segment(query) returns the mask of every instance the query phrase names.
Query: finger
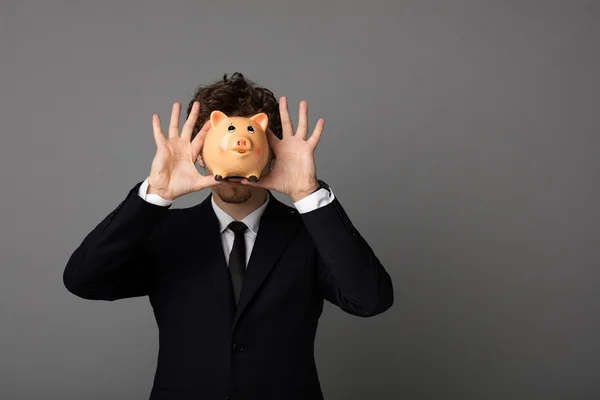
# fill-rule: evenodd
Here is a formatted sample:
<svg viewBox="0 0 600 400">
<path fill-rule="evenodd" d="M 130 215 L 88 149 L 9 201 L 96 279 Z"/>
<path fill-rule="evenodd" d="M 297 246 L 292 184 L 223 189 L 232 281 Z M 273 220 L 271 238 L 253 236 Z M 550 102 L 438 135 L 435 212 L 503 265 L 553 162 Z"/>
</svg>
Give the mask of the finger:
<svg viewBox="0 0 600 400">
<path fill-rule="evenodd" d="M 176 102 L 173 106 L 169 128 L 169 139 L 173 138 L 178 136 L 179 122 L 179 118 L 181 110 L 181 106 L 180 103 Z"/>
<path fill-rule="evenodd" d="M 320 118 L 317 122 L 316 126 L 311 136 L 308 141 L 313 147 L 314 148 L 317 146 L 320 140 L 322 133 L 324 129 L 324 119 Z"/>
<path fill-rule="evenodd" d="M 186 121 L 182 129 L 181 138 L 189 141 L 190 139 L 199 114 L 199 102 L 195 101 L 192 106 L 189 116 Z"/>
<path fill-rule="evenodd" d="M 299 114 L 298 129 L 296 135 L 301 137 L 304 141 L 308 134 L 308 106 L 306 101 L 301 101 L 299 107 Z"/>
<path fill-rule="evenodd" d="M 197 159 L 198 155 L 199 155 L 203 145 L 206 135 L 210 128 L 211 127 L 210 120 L 207 120 L 203 126 L 195 137 L 191 143 L 194 157 L 194 159 Z"/>
<path fill-rule="evenodd" d="M 283 136 L 293 136 L 293 127 L 291 119 L 289 113 L 287 104 L 287 100 L 285 96 L 280 97 L 280 102 L 279 106 L 281 122 L 282 124 Z"/>
<path fill-rule="evenodd" d="M 197 191 L 214 186 L 216 186 L 220 185 L 225 181 L 218 181 L 214 179 L 214 175 L 207 175 L 197 174 L 199 175 L 195 182 L 194 186 L 194 190 Z"/>
<path fill-rule="evenodd" d="M 259 184 L 259 182 L 250 182 L 247 178 L 244 178 L 238 182 L 244 185 L 256 187 L 260 187 Z"/>
<path fill-rule="evenodd" d="M 266 189 L 273 189 L 272 180 L 270 176 L 266 175 L 262 177 L 256 182 L 251 182 L 246 178 L 242 179 L 240 182 L 241 184 L 254 187 L 258 187 Z"/>
<path fill-rule="evenodd" d="M 155 142 L 158 145 L 166 140 L 161 126 L 160 118 L 158 114 L 153 114 L 153 130 Z"/>
</svg>

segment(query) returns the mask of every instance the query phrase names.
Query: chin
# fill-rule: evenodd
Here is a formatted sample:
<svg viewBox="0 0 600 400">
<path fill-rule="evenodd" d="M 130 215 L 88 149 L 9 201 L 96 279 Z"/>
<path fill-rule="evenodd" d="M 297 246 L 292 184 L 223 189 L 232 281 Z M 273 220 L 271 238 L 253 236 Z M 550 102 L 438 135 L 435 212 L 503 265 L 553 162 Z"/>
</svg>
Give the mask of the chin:
<svg viewBox="0 0 600 400">
<path fill-rule="evenodd" d="M 243 203 L 247 201 L 252 197 L 252 193 L 250 188 L 234 185 L 230 185 L 226 183 L 215 188 L 215 190 L 220 198 L 226 203 L 237 204 Z"/>
</svg>

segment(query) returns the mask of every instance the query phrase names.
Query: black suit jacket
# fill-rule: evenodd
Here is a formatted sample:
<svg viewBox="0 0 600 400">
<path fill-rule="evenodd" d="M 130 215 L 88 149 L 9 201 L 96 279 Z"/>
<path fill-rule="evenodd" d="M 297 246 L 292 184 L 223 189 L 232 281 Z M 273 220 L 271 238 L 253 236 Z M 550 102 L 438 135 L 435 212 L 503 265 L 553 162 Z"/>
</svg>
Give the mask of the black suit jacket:
<svg viewBox="0 0 600 400">
<path fill-rule="evenodd" d="M 217 218 L 212 208 L 209 195 L 200 205 L 184 209 L 173 209 L 148 203 L 138 196 L 139 181 L 130 191 L 123 202 L 90 232 L 71 256 L 64 271 L 63 280 L 67 289 L 80 298 L 111 301 L 139 296 L 148 296 L 159 328 L 158 363 L 150 396 L 151 400 L 200 399 L 207 400 L 240 399 L 323 399 L 314 358 L 314 338 L 325 299 L 348 313 L 363 317 L 374 316 L 388 309 L 393 304 L 393 289 L 390 277 L 367 243 L 353 226 L 337 199 L 325 206 L 303 214 L 279 201 L 269 191 L 270 201 L 261 219 L 259 231 L 247 269 L 239 306 L 235 308 L 228 270 L 223 253 Z"/>
</svg>

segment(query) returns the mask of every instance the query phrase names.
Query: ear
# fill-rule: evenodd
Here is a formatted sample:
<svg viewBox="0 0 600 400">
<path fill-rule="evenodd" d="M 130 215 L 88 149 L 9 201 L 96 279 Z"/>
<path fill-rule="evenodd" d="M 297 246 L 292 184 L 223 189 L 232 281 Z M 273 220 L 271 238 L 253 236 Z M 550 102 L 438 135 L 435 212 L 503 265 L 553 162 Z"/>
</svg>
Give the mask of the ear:
<svg viewBox="0 0 600 400">
<path fill-rule="evenodd" d="M 197 158 L 197 162 L 199 163 L 200 167 L 204 168 L 205 167 L 204 164 L 202 157 L 202 156 L 200 153 Z"/>
<path fill-rule="evenodd" d="M 268 123 L 268 117 L 266 113 L 259 113 L 249 118 L 252 120 L 256 122 L 261 126 L 262 130 L 266 132 L 267 127 Z"/>
<path fill-rule="evenodd" d="M 228 116 L 224 113 L 220 111 L 216 110 L 212 112 L 211 111 L 210 118 L 212 129 L 214 129 L 224 120 L 228 118 Z"/>
</svg>

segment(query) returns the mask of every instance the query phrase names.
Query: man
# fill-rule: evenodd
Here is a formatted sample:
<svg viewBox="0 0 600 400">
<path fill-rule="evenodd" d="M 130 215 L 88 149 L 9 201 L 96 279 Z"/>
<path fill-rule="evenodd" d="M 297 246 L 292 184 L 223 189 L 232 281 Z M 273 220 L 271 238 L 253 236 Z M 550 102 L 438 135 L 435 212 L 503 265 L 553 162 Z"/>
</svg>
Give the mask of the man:
<svg viewBox="0 0 600 400">
<path fill-rule="evenodd" d="M 308 139 L 307 104 L 301 101 L 297 130 L 294 134 L 285 96 L 278 102 L 269 90 L 257 86 L 237 72 L 231 77 L 199 88 L 188 108 L 188 117 L 179 136 L 180 104 L 173 105 L 167 139 L 163 133 L 158 115 L 153 116 L 154 138 L 158 148 L 148 178 L 133 187 L 123 202 L 90 232 L 68 260 L 63 277 L 66 288 L 81 299 L 112 300 L 148 295 L 159 327 L 159 347 L 158 362 L 150 399 L 323 399 L 314 358 L 314 338 L 325 299 L 354 316 L 369 317 L 385 312 L 393 304 L 393 289 L 390 277 L 367 243 L 355 228 L 329 186 L 317 178 L 313 154 L 325 124 L 321 118 Z M 203 167 L 202 144 L 210 128 L 209 115 L 214 109 L 230 115 L 249 116 L 264 111 L 269 117 L 270 160 L 258 182 L 216 180 L 207 166 L 205 177 L 195 167 L 196 160 Z M 211 193 L 201 204 L 185 209 L 169 209 L 175 198 L 210 187 Z M 272 196 L 271 189 L 290 197 L 295 207 L 289 207 Z"/>
</svg>

